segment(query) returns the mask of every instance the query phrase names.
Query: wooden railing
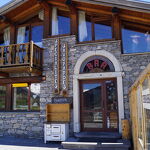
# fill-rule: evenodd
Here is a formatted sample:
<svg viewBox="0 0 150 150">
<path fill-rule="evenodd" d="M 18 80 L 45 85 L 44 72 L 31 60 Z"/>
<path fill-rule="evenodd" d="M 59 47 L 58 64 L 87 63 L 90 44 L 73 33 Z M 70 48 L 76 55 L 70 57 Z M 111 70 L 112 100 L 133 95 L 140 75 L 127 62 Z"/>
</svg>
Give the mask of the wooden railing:
<svg viewBox="0 0 150 150">
<path fill-rule="evenodd" d="M 36 45 L 31 41 L 32 42 L 20 44 L 14 44 L 6 46 L 0 46 L 0 68 L 2 68 L 14 66 L 26 66 L 35 67 L 41 69 L 42 69 L 43 57 L 43 49 L 39 47 Z"/>
</svg>

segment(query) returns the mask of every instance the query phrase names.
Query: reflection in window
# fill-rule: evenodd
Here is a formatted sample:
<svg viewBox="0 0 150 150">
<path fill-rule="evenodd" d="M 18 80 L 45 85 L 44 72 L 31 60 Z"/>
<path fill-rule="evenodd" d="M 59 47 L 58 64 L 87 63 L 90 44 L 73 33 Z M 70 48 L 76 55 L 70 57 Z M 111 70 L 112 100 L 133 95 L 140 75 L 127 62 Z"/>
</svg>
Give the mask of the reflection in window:
<svg viewBox="0 0 150 150">
<path fill-rule="evenodd" d="M 15 86 L 14 91 L 13 95 L 14 93 L 13 100 L 13 110 L 28 110 L 28 93 L 29 87 L 16 87 Z"/>
<path fill-rule="evenodd" d="M 32 41 L 35 42 L 41 42 L 43 37 L 43 26 L 41 25 L 39 26 L 33 26 L 32 29 L 32 35 L 31 33 L 32 37 Z"/>
<path fill-rule="evenodd" d="M 132 27 L 134 29 L 132 29 L 128 26 L 124 26 L 123 30 L 122 28 L 122 32 L 123 48 L 123 52 L 126 53 L 135 53 L 150 52 L 150 29 L 146 28 L 147 29 L 140 29 L 139 27 L 139 29 Z M 130 26 L 132 26 L 131 24 Z"/>
<path fill-rule="evenodd" d="M 17 39 L 17 44 L 29 42 L 29 27 L 27 26 L 22 26 L 24 27 L 20 27 L 18 28 Z"/>
<path fill-rule="evenodd" d="M 69 14 L 70 13 L 66 12 L 60 10 L 59 11 L 57 7 L 53 7 L 52 12 L 52 36 L 55 35 L 66 34 L 70 34 L 70 21 Z"/>
<path fill-rule="evenodd" d="M 79 11 L 78 14 L 79 24 L 78 28 L 79 32 L 79 42 L 95 40 L 110 39 L 112 38 L 112 33 L 111 22 L 109 20 L 101 21 L 97 21 L 102 17 L 98 16 L 95 17 L 89 14 L 87 14 L 83 11 Z"/>
<path fill-rule="evenodd" d="M 100 102 L 101 98 L 101 84 L 97 83 L 90 83 L 92 84 L 88 83 L 90 84 L 83 84 L 83 89 L 84 109 L 87 110 L 97 110 L 101 108 L 101 100 Z"/>
<path fill-rule="evenodd" d="M 30 103 L 31 107 L 30 106 L 31 110 L 39 110 L 40 108 L 40 84 L 36 83 L 33 84 L 32 83 L 30 88 L 31 92 L 30 97 L 31 95 L 30 99 Z"/>
<path fill-rule="evenodd" d="M 106 25 L 108 24 L 104 25 L 106 24 L 96 23 L 95 22 L 94 28 L 95 26 L 95 40 L 107 39 L 111 39 L 112 37 L 112 33 L 110 24 Z"/>
<path fill-rule="evenodd" d="M 5 109 L 5 105 L 6 95 L 6 87 L 4 86 L 0 86 L 0 110 Z"/>
<path fill-rule="evenodd" d="M 23 86 L 25 87 L 19 87 L 20 85 L 18 87 L 14 87 L 13 90 L 13 110 L 24 110 L 28 111 L 33 110 L 31 111 L 40 110 L 40 84 L 38 83 L 33 83 L 30 85 L 26 84 L 28 83 L 23 83 Z"/>
</svg>

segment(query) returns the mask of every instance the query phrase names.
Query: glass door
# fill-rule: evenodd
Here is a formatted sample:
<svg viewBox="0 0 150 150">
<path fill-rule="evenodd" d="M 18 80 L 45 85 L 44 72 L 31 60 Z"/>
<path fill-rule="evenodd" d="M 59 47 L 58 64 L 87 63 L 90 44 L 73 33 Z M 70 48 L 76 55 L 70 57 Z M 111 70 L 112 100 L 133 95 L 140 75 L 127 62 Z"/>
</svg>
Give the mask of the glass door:
<svg viewBox="0 0 150 150">
<path fill-rule="evenodd" d="M 118 127 L 118 114 L 117 101 L 116 82 L 115 80 L 90 80 L 88 81 L 81 81 L 81 85 L 80 83 L 81 89 L 81 127 L 82 131 L 117 131 Z"/>
</svg>

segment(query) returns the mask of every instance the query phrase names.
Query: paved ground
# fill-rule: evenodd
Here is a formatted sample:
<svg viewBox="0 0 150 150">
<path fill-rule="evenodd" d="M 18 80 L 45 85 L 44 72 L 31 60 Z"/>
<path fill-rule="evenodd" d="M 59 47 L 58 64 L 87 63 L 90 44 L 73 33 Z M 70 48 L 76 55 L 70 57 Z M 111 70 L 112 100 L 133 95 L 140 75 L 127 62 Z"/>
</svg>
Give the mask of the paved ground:
<svg viewBox="0 0 150 150">
<path fill-rule="evenodd" d="M 0 150 L 59 150 L 61 147 L 61 143 L 59 142 L 50 142 L 46 144 L 45 145 L 43 140 L 33 139 L 20 138 L 10 137 L 0 137 Z"/>
</svg>

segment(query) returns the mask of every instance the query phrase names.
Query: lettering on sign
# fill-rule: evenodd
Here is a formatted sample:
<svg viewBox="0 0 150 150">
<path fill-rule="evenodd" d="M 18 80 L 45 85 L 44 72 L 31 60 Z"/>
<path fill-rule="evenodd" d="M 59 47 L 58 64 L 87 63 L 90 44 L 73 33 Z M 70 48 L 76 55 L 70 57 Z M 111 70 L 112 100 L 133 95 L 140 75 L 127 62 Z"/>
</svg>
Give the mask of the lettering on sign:
<svg viewBox="0 0 150 150">
<path fill-rule="evenodd" d="M 60 86 L 59 88 L 60 82 L 60 76 L 59 78 L 60 75 L 60 71 L 59 73 L 60 68 L 59 70 L 60 66 L 60 59 L 59 61 L 60 57 L 60 40 L 58 39 L 55 40 L 54 49 L 54 92 L 55 94 L 59 94 L 59 92 Z"/>
<path fill-rule="evenodd" d="M 81 66 L 80 71 L 80 73 L 91 73 L 106 72 L 114 72 L 115 70 L 113 65 L 111 61 L 104 57 L 100 56 L 93 56 L 89 58 L 85 61 L 83 63 Z"/>
<path fill-rule="evenodd" d="M 63 93 L 61 94 L 66 95 L 67 94 L 68 86 L 68 50 L 67 43 L 64 43 L 62 46 L 62 91 Z"/>
<path fill-rule="evenodd" d="M 59 103 L 57 104 L 62 103 L 62 104 L 65 103 L 70 103 L 71 105 L 72 101 L 72 97 L 53 97 L 52 99 L 52 103 L 57 103 L 55 104 Z"/>
</svg>

